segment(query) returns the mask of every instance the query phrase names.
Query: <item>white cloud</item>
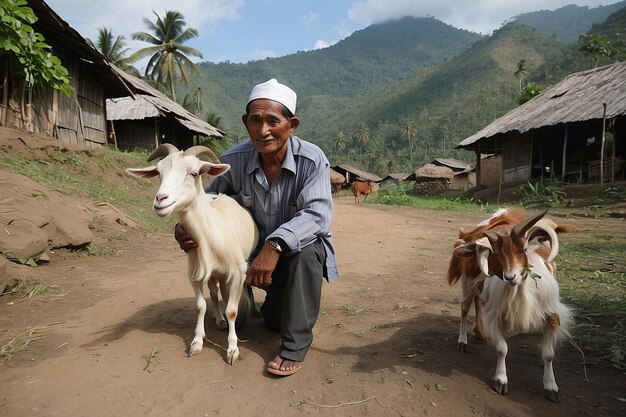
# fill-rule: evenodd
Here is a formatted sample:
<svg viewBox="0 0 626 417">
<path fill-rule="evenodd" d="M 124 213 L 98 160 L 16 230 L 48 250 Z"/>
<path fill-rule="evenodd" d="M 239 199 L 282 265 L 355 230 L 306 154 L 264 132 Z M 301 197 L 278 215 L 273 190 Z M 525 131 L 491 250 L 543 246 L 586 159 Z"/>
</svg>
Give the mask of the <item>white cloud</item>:
<svg viewBox="0 0 626 417">
<path fill-rule="evenodd" d="M 102 27 L 112 28 L 114 35 L 122 35 L 129 39 L 131 34 L 138 31 L 147 31 L 147 27 L 143 21 L 144 17 L 154 22 L 156 18 L 153 11 L 162 16 L 166 10 L 176 10 L 183 14 L 188 28 L 189 27 L 204 31 L 214 30 L 215 25 L 224 20 L 233 21 L 240 19 L 239 10 L 244 6 L 244 0 L 191 0 L 179 1 L 174 3 L 169 0 L 95 0 L 91 1 L 79 0 L 47 0 L 48 5 L 84 37 L 95 39 L 98 33 L 98 29 Z"/>
<path fill-rule="evenodd" d="M 596 7 L 607 2 L 600 0 L 577 1 L 567 0 L 476 0 L 472 1 L 458 0 L 439 0 L 434 2 L 430 0 L 366 0 L 353 3 L 348 12 L 349 19 L 369 24 L 382 22 L 388 20 L 405 16 L 421 17 L 426 16 L 431 16 L 456 27 L 487 34 L 498 28 L 507 20 L 516 15 L 539 10 L 553 10 L 574 3 L 580 6 Z"/>
<path fill-rule="evenodd" d="M 320 39 L 315 42 L 313 49 L 315 50 L 322 49 L 333 45 L 338 42 L 336 41 L 334 41 L 328 42 Z"/>
<path fill-rule="evenodd" d="M 319 19 L 319 15 L 314 12 L 310 12 L 303 16 L 302 20 L 303 24 L 306 29 L 309 29 L 312 24 Z"/>
</svg>

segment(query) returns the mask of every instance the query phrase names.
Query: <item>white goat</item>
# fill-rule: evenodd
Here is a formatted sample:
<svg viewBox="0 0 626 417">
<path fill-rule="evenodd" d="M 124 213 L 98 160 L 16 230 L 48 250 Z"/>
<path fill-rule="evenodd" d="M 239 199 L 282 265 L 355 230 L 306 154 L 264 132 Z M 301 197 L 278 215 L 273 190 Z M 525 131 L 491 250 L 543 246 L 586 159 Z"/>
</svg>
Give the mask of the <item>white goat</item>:
<svg viewBox="0 0 626 417">
<path fill-rule="evenodd" d="M 559 402 L 558 388 L 554 375 L 552 363 L 558 339 L 569 334 L 568 329 L 571 324 L 573 315 L 570 308 L 561 303 L 559 296 L 559 286 L 553 273 L 555 269 L 554 260 L 558 253 L 559 245 L 555 229 L 561 231 L 571 230 L 569 226 L 562 227 L 547 219 L 542 219 L 546 212 L 519 222 L 519 212 L 498 212 L 496 216 L 481 224 L 473 231 L 460 233 L 460 240 L 454 250 L 448 273 L 448 282 L 452 284 L 461 278 L 463 286 L 462 317 L 458 346 L 461 351 L 467 351 L 466 316 L 473 299 L 482 305 L 482 310 L 476 305 L 476 334 L 483 337 L 482 330 L 486 332 L 487 340 L 495 346 L 498 354 L 497 366 L 494 378 L 494 390 L 503 395 L 509 391 L 505 360 L 508 350 L 505 337 L 521 333 L 543 333 L 541 351 L 544 364 L 543 384 L 545 397 L 555 403 Z M 478 294 L 481 301 L 475 299 Z"/>
<path fill-rule="evenodd" d="M 232 366 L 239 356 L 235 326 L 240 300 L 242 304 L 250 302 L 247 292 L 242 299 L 247 268 L 247 259 L 258 243 L 258 230 L 249 212 L 230 197 L 225 195 L 206 195 L 203 189 L 202 174 L 215 176 L 222 175 L 230 169 L 230 165 L 203 161 L 197 157 L 207 155 L 214 161 L 220 162 L 209 148 L 202 146 L 195 146 L 183 152 L 170 144 L 161 144 L 149 156 L 148 161 L 165 156 L 156 166 L 126 170 L 130 175 L 141 178 L 160 176 L 160 185 L 153 202 L 153 208 L 158 216 L 165 217 L 171 214 L 177 215 L 186 232 L 198 243 L 198 247 L 188 251 L 188 276 L 195 293 L 197 308 L 197 321 L 194 338 L 189 347 L 188 356 L 198 353 L 202 350 L 205 333 L 204 322 L 206 303 L 203 292 L 203 284 L 207 282 L 214 309 L 215 319 L 219 329 L 228 328 L 227 362 Z M 241 310 L 245 315 L 252 306 L 245 305 Z"/>
</svg>

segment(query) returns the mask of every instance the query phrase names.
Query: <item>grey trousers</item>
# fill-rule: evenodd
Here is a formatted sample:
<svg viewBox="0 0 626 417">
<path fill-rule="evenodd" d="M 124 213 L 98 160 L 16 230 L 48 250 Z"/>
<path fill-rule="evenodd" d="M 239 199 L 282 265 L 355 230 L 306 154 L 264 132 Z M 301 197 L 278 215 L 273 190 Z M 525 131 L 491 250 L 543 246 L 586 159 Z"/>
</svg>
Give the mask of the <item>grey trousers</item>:
<svg viewBox="0 0 626 417">
<path fill-rule="evenodd" d="M 266 292 L 265 300 L 260 310 L 268 328 L 281 333 L 281 349 L 279 353 L 282 358 L 295 361 L 303 361 L 313 339 L 312 330 L 319 316 L 322 283 L 323 279 L 323 268 L 326 256 L 322 241 L 318 239 L 316 242 L 306 247 L 297 253 L 281 255 L 272 277 L 272 284 L 265 288 Z"/>
</svg>

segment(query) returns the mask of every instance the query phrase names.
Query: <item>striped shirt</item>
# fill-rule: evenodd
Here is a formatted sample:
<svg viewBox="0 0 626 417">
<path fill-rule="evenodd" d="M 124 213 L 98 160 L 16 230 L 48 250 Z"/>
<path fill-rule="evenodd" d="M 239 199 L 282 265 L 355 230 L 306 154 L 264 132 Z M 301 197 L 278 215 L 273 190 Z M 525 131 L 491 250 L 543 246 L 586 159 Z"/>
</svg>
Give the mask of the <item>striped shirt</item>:
<svg viewBox="0 0 626 417">
<path fill-rule="evenodd" d="M 223 153 L 220 157 L 221 162 L 231 164 L 231 169 L 223 175 L 216 177 L 207 188 L 207 192 L 227 194 L 234 198 L 239 204 L 249 209 L 258 227 L 260 236 L 259 243 L 253 256 L 259 252 L 266 239 L 275 238 L 282 240 L 288 247 L 285 251 L 299 252 L 305 247 L 320 238 L 324 244 L 327 257 L 323 275 L 330 281 L 334 281 L 339 275 L 330 230 L 333 209 L 330 185 L 330 169 L 328 159 L 319 147 L 296 136 L 291 136 L 288 141 L 288 148 L 280 172 L 270 186 L 262 168 L 260 156 L 253 143 L 249 140 L 233 147 Z"/>
</svg>

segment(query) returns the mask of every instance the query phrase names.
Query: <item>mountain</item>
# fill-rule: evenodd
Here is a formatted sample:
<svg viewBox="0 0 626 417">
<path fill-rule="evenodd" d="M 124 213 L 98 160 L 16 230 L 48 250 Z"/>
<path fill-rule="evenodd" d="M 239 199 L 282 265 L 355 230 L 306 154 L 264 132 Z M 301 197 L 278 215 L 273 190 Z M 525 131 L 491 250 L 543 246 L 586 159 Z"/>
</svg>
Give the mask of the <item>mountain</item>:
<svg viewBox="0 0 626 417">
<path fill-rule="evenodd" d="M 454 145 L 514 107 L 520 83 L 514 74 L 521 58 L 526 60 L 529 73 L 547 61 L 559 59 L 566 45 L 554 37 L 543 34 L 532 28 L 513 22 L 502 27 L 491 36 L 478 41 L 464 52 L 436 66 L 425 69 L 359 100 L 358 104 L 328 119 L 324 125 L 313 128 L 304 124 L 301 130 L 302 136 L 310 139 L 321 145 L 331 160 L 355 164 L 375 173 L 394 172 L 409 172 L 436 156 L 451 156 L 466 160 L 475 157 L 466 152 L 452 149 Z M 365 127 L 369 132 L 368 144 L 358 143 L 354 134 Z M 413 126 L 412 142 L 407 139 L 407 122 Z M 336 143 L 340 132 L 344 135 L 345 148 Z"/>
<path fill-rule="evenodd" d="M 433 18 L 405 18 L 369 27 L 328 48 L 242 64 L 224 63 L 202 63 L 200 76 L 182 92 L 190 92 L 198 87 L 202 88 L 204 109 L 217 112 L 230 138 L 210 144 L 218 150 L 246 136 L 240 119 L 245 101 L 253 84 L 275 77 L 293 87 L 299 93 L 298 114 L 302 121 L 298 134 L 322 147 L 332 163 L 347 163 L 380 175 L 392 172 L 409 172 L 435 157 L 454 157 L 468 162 L 474 159 L 474 154 L 453 149 L 456 144 L 516 106 L 521 87 L 532 80 L 546 86 L 573 72 L 589 68 L 590 60 L 578 51 L 576 45 L 562 42 L 559 38 L 515 21 L 505 25 L 488 37 L 456 29 Z M 619 14 L 610 28 L 598 23 L 593 29 L 623 33 L 623 19 Z M 521 80 L 514 75 L 522 58 L 527 66 Z M 553 22 L 547 26 L 558 27 L 563 16 L 550 12 Z M 576 33 L 583 33 L 587 24 L 576 21 Z M 597 9 L 578 8 L 590 12 Z"/>
<path fill-rule="evenodd" d="M 609 15 L 626 6 L 626 1 L 622 1 L 614 4 L 592 8 L 585 6 L 568 5 L 553 11 L 543 10 L 522 14 L 512 18 L 517 22 L 534 28 L 544 33 L 556 35 L 562 41 L 568 43 L 576 43 L 580 34 L 588 32 L 594 23 L 602 22 L 606 20 Z"/>
<path fill-rule="evenodd" d="M 200 67 L 201 73 L 188 88 L 180 88 L 181 96 L 200 86 L 204 93 L 203 104 L 205 109 L 213 110 L 221 116 L 224 123 L 223 128 L 228 132 L 244 133 L 240 120 L 243 110 L 242 105 L 246 100 L 252 86 L 273 77 L 291 86 L 300 95 L 298 114 L 306 114 L 307 123 L 320 124 L 330 115 L 353 104 L 360 95 L 374 91 L 461 52 L 482 37 L 477 34 L 455 28 L 433 18 L 412 18 L 408 17 L 371 26 L 356 32 L 331 47 L 313 51 L 301 52 L 278 58 L 270 58 L 245 64 L 225 63 L 202 63 Z"/>
</svg>

